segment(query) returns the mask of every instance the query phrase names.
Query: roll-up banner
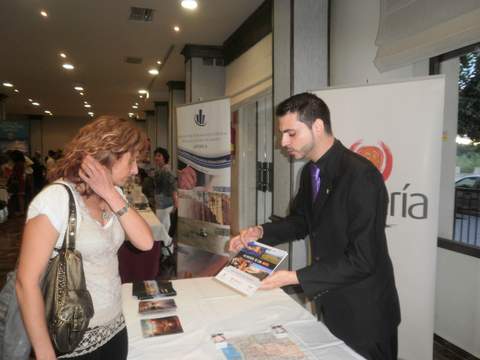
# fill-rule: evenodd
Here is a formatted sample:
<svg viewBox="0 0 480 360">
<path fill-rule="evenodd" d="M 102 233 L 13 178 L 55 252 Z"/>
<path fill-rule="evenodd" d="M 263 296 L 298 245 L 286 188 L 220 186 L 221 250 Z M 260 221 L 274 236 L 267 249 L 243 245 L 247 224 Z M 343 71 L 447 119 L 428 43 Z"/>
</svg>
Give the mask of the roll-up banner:
<svg viewBox="0 0 480 360">
<path fill-rule="evenodd" d="M 182 243 L 220 254 L 226 254 L 225 245 L 230 236 L 231 214 L 230 210 L 231 176 L 231 133 L 230 100 L 227 98 L 181 106 L 177 108 L 178 164 L 178 188 L 179 200 L 177 233 L 178 241 Z"/>
<path fill-rule="evenodd" d="M 389 202 L 386 232 L 389 250 L 394 266 L 397 288 L 399 292 L 402 320 L 399 330 L 399 359 L 431 359 L 433 346 L 436 264 L 442 125 L 443 121 L 445 80 L 442 75 L 393 83 L 323 90 L 314 92 L 330 107 L 333 133 L 345 146 L 371 160 L 383 175 L 389 194 Z"/>
</svg>

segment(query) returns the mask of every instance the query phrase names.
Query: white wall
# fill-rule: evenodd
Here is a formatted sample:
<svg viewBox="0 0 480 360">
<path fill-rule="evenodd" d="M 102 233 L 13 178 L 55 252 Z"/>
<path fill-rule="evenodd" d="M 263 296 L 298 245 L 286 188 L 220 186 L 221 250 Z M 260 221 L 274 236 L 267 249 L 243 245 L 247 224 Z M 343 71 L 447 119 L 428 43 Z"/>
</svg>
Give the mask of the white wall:
<svg viewBox="0 0 480 360">
<path fill-rule="evenodd" d="M 379 18 L 380 0 L 336 0 L 331 2 L 331 63 L 330 74 L 331 86 L 379 82 L 416 76 L 428 76 L 428 62 L 426 61 L 381 74 L 372 63 L 376 53 L 375 40 Z M 437 334 L 476 356 L 480 356 L 480 260 L 475 258 L 438 248 L 435 330 Z M 452 114 L 457 111 L 447 108 L 445 116 L 445 136 L 442 163 L 444 168 L 442 172 L 440 222 L 447 225 L 439 228 L 441 236 L 451 238 L 452 206 L 447 203 L 453 201 L 453 185 L 445 182 L 453 177 L 455 164 L 451 152 L 453 152 L 451 138 L 455 136 L 456 128 L 452 123 Z M 447 105 L 455 101 L 447 90 Z"/>
<path fill-rule="evenodd" d="M 216 98 L 223 97 L 225 90 L 225 67 L 213 65 L 209 66 L 203 65 L 203 58 L 193 58 L 189 60 L 190 64 L 186 64 L 187 69 L 191 65 L 190 82 L 191 80 L 191 101 L 195 102 L 208 100 Z M 190 101 L 187 96 L 187 101 Z"/>
<path fill-rule="evenodd" d="M 269 34 L 261 40 L 246 52 L 227 66 L 225 70 L 225 95 L 231 97 L 231 104 L 234 105 L 250 97 L 254 96 L 271 88 L 272 84 L 272 34 Z"/>
</svg>

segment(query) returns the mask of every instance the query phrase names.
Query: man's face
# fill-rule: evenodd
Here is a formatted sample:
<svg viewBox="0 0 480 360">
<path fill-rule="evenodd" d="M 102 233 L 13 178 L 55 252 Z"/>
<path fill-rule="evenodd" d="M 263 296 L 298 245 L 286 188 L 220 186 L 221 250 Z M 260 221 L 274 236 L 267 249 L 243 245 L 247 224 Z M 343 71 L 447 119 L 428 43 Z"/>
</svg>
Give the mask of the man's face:
<svg viewBox="0 0 480 360">
<path fill-rule="evenodd" d="M 281 145 L 285 148 L 289 155 L 297 159 L 305 159 L 303 158 L 311 159 L 312 151 L 315 147 L 316 141 L 313 131 L 304 123 L 298 120 L 298 113 L 287 113 L 287 114 L 279 118 L 279 129 L 281 133 Z"/>
</svg>

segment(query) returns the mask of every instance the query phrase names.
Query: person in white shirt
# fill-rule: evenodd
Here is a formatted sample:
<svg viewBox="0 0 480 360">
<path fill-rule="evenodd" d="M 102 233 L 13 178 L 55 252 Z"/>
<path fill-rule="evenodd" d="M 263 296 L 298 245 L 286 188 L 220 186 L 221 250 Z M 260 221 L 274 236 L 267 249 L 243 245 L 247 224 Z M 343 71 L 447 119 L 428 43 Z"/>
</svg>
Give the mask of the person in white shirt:
<svg viewBox="0 0 480 360">
<path fill-rule="evenodd" d="M 128 339 L 121 306 L 121 284 L 118 269 L 117 251 L 127 235 L 130 242 L 140 250 L 152 249 L 153 239 L 150 228 L 140 215 L 129 206 L 120 188 L 129 177 L 137 173 L 136 158 L 145 144 L 145 134 L 129 122 L 112 116 L 102 116 L 82 128 L 69 145 L 64 157 L 57 162 L 49 174 L 49 179 L 65 184 L 71 188 L 74 194 L 77 216 L 76 248 L 82 255 L 87 288 L 91 295 L 95 313 L 81 342 L 72 353 L 57 355 L 48 334 L 45 318 L 44 303 L 40 287 L 41 279 L 49 259 L 55 255 L 55 248 L 60 248 L 66 231 L 68 210 L 68 195 L 64 186 L 53 184 L 45 188 L 34 198 L 29 207 L 23 237 L 17 274 L 16 291 L 25 326 L 37 359 L 75 358 L 80 359 L 127 359 Z"/>
</svg>

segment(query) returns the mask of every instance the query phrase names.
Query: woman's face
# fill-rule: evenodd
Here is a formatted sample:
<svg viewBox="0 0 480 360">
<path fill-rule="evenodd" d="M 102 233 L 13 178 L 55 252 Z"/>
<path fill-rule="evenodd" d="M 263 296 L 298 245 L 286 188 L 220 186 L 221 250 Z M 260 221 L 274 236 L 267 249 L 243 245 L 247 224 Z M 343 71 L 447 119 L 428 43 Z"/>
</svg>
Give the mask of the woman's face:
<svg viewBox="0 0 480 360">
<path fill-rule="evenodd" d="M 138 174 L 137 160 L 137 156 L 131 153 L 132 152 L 127 152 L 122 155 L 117 161 L 115 161 L 112 167 L 112 179 L 115 185 L 119 186 L 123 186 L 130 176 Z"/>
</svg>

